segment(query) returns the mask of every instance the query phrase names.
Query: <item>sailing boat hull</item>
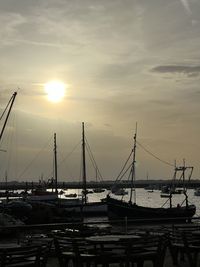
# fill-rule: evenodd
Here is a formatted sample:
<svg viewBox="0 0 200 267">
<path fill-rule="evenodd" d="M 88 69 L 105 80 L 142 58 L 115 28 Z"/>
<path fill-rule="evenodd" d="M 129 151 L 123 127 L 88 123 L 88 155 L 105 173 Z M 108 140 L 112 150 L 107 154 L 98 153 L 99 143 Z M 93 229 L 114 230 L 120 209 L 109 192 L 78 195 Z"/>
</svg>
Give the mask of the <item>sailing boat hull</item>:
<svg viewBox="0 0 200 267">
<path fill-rule="evenodd" d="M 137 219 L 160 220 L 164 219 L 165 222 L 167 219 L 172 220 L 183 220 L 187 218 L 191 218 L 195 213 L 197 208 L 193 205 L 189 205 L 184 207 L 161 208 L 154 208 L 139 206 L 136 204 L 129 203 L 119 200 L 112 198 L 109 195 L 107 198 L 108 216 L 113 219 L 116 218 L 123 218 L 125 217 L 133 219 Z"/>
</svg>

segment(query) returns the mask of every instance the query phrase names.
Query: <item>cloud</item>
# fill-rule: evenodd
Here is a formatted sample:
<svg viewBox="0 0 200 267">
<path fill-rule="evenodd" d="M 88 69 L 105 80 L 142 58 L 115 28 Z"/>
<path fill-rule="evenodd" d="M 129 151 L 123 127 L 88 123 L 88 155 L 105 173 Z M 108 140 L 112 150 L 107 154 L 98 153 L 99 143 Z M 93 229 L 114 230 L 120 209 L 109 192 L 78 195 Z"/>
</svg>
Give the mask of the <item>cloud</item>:
<svg viewBox="0 0 200 267">
<path fill-rule="evenodd" d="M 200 75 L 200 66 L 192 66 L 174 65 L 161 65 L 153 68 L 152 69 L 153 72 L 162 73 L 172 73 L 170 74 L 177 73 L 184 74 L 188 76 L 189 77 L 194 77 Z"/>
<path fill-rule="evenodd" d="M 184 8 L 189 15 L 191 15 L 192 14 L 189 4 L 188 0 L 180 0 Z"/>
</svg>

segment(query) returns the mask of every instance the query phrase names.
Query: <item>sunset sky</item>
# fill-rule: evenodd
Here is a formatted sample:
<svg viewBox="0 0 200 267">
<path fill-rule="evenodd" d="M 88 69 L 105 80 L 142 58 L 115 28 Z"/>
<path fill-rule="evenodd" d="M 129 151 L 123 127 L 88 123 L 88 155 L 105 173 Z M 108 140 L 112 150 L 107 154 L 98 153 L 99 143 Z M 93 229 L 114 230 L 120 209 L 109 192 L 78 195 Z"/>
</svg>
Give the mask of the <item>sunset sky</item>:
<svg viewBox="0 0 200 267">
<path fill-rule="evenodd" d="M 80 180 L 81 146 L 81 122 L 85 122 L 86 136 L 98 166 L 104 179 L 115 180 L 131 150 L 136 121 L 138 125 L 138 141 L 148 150 L 162 160 L 173 165 L 175 159 L 179 166 L 185 158 L 187 165 L 194 166 L 194 178 L 200 178 L 200 166 L 199 162 L 200 146 L 200 9 L 200 0 L 0 0 L 0 108 L 2 112 L 14 91 L 18 93 L 0 148 L 8 151 L 0 153 L 0 180 L 4 179 L 6 170 L 10 180 L 37 180 L 43 175 L 44 179 L 51 177 L 53 162 L 53 134 L 57 133 L 58 155 L 58 172 L 59 180 L 66 181 Z M 136 158 L 137 162 L 136 179 L 146 179 L 147 173 L 150 179 L 171 179 L 174 168 L 155 159 L 138 146 Z M 51 80 L 58 80 L 65 84 L 66 90 L 64 97 L 58 102 L 49 101 L 44 85 Z M 88 180 L 94 180 L 95 174 L 87 155 Z"/>
</svg>

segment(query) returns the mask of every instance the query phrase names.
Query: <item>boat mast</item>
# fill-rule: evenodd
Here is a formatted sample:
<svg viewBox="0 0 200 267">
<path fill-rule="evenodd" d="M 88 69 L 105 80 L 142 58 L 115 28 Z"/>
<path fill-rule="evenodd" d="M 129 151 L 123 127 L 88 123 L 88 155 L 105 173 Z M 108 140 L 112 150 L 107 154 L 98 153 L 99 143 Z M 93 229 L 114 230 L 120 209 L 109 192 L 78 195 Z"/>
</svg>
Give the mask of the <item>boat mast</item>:
<svg viewBox="0 0 200 267">
<path fill-rule="evenodd" d="M 82 177 L 83 179 L 83 201 L 85 205 L 87 201 L 87 195 L 86 180 L 86 169 L 85 154 L 85 137 L 84 126 L 84 122 L 82 122 L 82 157 L 83 163 L 82 161 L 83 167 L 83 171 L 82 169 L 83 173 L 82 172 L 83 177 Z"/>
<path fill-rule="evenodd" d="M 55 168 L 54 172 L 55 176 L 55 192 L 58 193 L 57 180 L 57 148 L 56 137 L 56 133 L 54 133 L 54 160 Z"/>
<path fill-rule="evenodd" d="M 1 140 L 6 126 L 11 110 L 17 94 L 17 92 L 14 92 L 14 93 L 10 99 L 7 105 L 6 110 L 8 106 L 10 103 L 10 106 L 8 112 L 6 116 L 6 118 L 4 122 L 4 124 L 1 131 L 0 136 L 0 142 Z M 0 119 L 1 119 L 5 112 L 6 111 L 4 111 Z"/>
<path fill-rule="evenodd" d="M 135 170 L 136 154 L 136 145 L 137 129 L 137 124 L 136 122 L 136 127 L 134 137 L 134 143 L 132 151 L 133 155 L 132 165 L 131 174 L 131 187 L 130 198 L 129 202 L 132 203 L 132 202 L 133 190 L 134 192 L 134 202 L 136 205 L 136 197 L 135 182 Z"/>
</svg>

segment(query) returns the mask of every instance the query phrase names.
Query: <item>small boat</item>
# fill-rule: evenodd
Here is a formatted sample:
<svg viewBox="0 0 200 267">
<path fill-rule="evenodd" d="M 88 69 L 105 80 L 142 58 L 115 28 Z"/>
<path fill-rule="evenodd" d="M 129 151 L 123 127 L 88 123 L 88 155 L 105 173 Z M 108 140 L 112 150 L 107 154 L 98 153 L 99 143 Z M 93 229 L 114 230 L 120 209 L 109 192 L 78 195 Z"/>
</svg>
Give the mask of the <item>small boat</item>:
<svg viewBox="0 0 200 267">
<path fill-rule="evenodd" d="M 128 194 L 128 191 L 124 190 L 126 189 L 120 188 L 115 191 L 113 192 L 112 190 L 112 193 L 118 196 L 123 196 Z"/>
<path fill-rule="evenodd" d="M 111 192 L 116 195 L 118 196 L 122 195 L 120 196 L 123 196 L 128 194 L 128 191 L 127 191 L 123 188 L 116 184 L 111 188 Z"/>
<path fill-rule="evenodd" d="M 162 198 L 169 198 L 170 196 L 170 194 L 168 193 L 161 193 L 160 196 Z"/>
<path fill-rule="evenodd" d="M 171 193 L 172 194 L 181 194 L 185 191 L 182 189 L 174 189 L 176 190 L 172 190 Z"/>
<path fill-rule="evenodd" d="M 166 185 L 164 186 L 162 186 L 161 190 L 161 194 L 169 194 L 170 192 L 170 187 Z"/>
<path fill-rule="evenodd" d="M 47 202 L 50 201 L 54 201 L 58 200 L 58 193 L 54 191 L 48 191 L 45 186 L 45 185 L 40 182 L 38 186 L 29 194 L 28 193 L 24 193 L 24 200 L 29 201 L 43 201 Z"/>
<path fill-rule="evenodd" d="M 26 201 L 43 201 L 47 202 L 50 201 L 54 201 L 58 200 L 58 195 L 55 193 L 50 192 L 46 191 L 40 192 L 39 195 L 37 191 L 35 191 L 31 194 L 26 196 Z"/>
<path fill-rule="evenodd" d="M 97 164 L 95 169 L 96 171 L 96 181 L 97 187 L 93 189 L 93 193 L 101 193 L 105 191 L 105 189 L 101 188 L 100 182 L 102 181 L 100 180 L 103 180 L 99 170 L 97 166 Z M 99 178 L 100 181 L 98 181 Z"/>
<path fill-rule="evenodd" d="M 76 198 L 77 196 L 77 194 L 75 193 L 71 193 L 69 194 L 65 194 L 65 197 L 68 198 Z"/>
<path fill-rule="evenodd" d="M 95 193 L 100 193 L 105 192 L 105 189 L 99 188 L 94 188 L 93 191 Z"/>
<path fill-rule="evenodd" d="M 196 196 L 200 196 L 200 188 L 196 188 L 194 192 L 195 197 Z"/>
</svg>

